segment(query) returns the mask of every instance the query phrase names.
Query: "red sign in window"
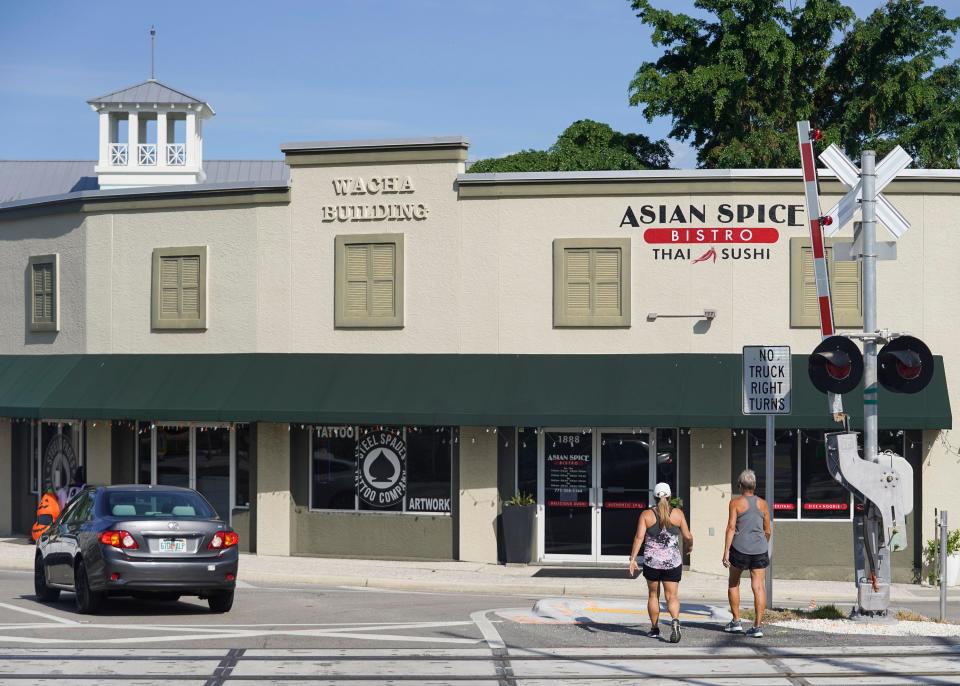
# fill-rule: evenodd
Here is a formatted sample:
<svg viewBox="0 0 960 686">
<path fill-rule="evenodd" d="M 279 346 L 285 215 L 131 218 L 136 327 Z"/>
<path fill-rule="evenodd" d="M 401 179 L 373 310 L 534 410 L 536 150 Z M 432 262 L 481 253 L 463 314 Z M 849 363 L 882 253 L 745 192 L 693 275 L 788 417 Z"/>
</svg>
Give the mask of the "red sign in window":
<svg viewBox="0 0 960 686">
<path fill-rule="evenodd" d="M 634 502 L 612 501 L 608 501 L 603 504 L 604 508 L 616 509 L 646 509 L 647 505 L 645 502 Z"/>
<path fill-rule="evenodd" d="M 807 511 L 844 511 L 848 510 L 849 506 L 847 503 L 803 503 L 803 509 Z"/>
<path fill-rule="evenodd" d="M 591 507 L 588 501 L 571 501 L 547 500 L 547 505 L 551 507 L 560 507 L 583 508 Z"/>
<path fill-rule="evenodd" d="M 795 511 L 796 507 L 795 503 L 774 503 L 774 510 Z"/>
</svg>

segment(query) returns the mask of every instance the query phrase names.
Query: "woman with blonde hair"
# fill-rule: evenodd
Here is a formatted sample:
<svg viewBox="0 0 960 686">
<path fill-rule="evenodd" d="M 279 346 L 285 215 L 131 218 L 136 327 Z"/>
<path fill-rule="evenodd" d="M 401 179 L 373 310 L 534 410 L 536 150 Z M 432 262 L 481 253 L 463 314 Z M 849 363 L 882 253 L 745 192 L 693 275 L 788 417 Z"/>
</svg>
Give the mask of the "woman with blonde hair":
<svg viewBox="0 0 960 686">
<path fill-rule="evenodd" d="M 652 626 L 647 636 L 660 637 L 658 622 L 660 612 L 659 593 L 661 584 L 666 597 L 667 609 L 671 617 L 671 632 L 669 640 L 673 644 L 681 641 L 678 589 L 682 574 L 682 553 L 680 545 L 680 537 L 685 541 L 687 554 L 692 550 L 693 538 L 682 510 L 670 507 L 671 488 L 667 483 L 658 483 L 654 490 L 656 508 L 645 510 L 640 516 L 630 558 L 629 573 L 632 577 L 639 569 L 637 557 L 642 542 L 644 546 L 643 573 L 648 585 L 648 611 Z"/>
</svg>

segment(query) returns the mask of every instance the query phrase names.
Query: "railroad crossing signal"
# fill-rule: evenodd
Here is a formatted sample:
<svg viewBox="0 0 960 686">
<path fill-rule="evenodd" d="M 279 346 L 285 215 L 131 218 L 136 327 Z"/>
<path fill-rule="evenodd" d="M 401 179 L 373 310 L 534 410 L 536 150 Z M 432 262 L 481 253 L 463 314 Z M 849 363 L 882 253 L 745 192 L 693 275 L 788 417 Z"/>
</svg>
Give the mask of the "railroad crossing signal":
<svg viewBox="0 0 960 686">
<path fill-rule="evenodd" d="M 824 215 L 825 235 L 829 237 L 834 235 L 852 219 L 862 199 L 862 183 L 859 170 L 846 156 L 838 146 L 831 144 L 818 156 L 820 161 L 836 174 L 837 178 L 851 190 L 829 211 Z M 895 237 L 900 238 L 910 227 L 910 222 L 879 192 L 887 185 L 904 169 L 912 163 L 912 158 L 899 144 L 876 166 L 876 215 L 878 220 L 885 225 Z"/>
<path fill-rule="evenodd" d="M 900 393 L 917 393 L 927 386 L 932 379 L 934 368 L 934 360 L 931 352 L 924 342 L 912 336 L 900 336 L 886 344 L 878 353 L 878 381 L 891 392 Z"/>
<path fill-rule="evenodd" d="M 826 338 L 815 348 L 808 361 L 808 374 L 815 388 L 824 393 L 842 394 L 851 391 L 859 385 L 863 375 L 864 366 L 862 353 L 854 342 L 843 336 L 831 336 Z"/>
</svg>

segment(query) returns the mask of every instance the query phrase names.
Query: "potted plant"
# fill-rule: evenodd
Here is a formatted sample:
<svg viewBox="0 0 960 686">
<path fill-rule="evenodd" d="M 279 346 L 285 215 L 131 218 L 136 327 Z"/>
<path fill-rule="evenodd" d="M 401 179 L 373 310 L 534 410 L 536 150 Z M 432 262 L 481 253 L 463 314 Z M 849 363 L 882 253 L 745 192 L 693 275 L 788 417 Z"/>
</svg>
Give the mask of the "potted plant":
<svg viewBox="0 0 960 686">
<path fill-rule="evenodd" d="M 955 586 L 960 585 L 960 528 L 948 532 L 947 541 L 947 563 L 944 572 L 944 581 L 947 586 Z M 938 563 L 939 553 L 939 541 L 931 538 L 926 544 L 924 551 L 924 560 L 931 571 L 928 579 L 933 586 L 937 583 L 933 571 Z"/>
<path fill-rule="evenodd" d="M 507 563 L 528 564 L 531 560 L 536 504 L 535 499 L 530 494 L 518 493 L 503 503 L 502 516 L 505 555 Z"/>
</svg>

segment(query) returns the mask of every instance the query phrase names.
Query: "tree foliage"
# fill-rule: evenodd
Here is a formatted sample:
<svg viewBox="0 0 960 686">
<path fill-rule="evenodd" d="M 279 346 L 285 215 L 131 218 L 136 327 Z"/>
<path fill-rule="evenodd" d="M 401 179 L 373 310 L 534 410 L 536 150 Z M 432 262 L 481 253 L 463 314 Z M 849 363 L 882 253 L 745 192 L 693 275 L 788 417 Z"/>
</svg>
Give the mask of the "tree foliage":
<svg viewBox="0 0 960 686">
<path fill-rule="evenodd" d="M 787 167 L 799 165 L 795 122 L 806 118 L 824 131 L 825 142 L 836 142 L 852 157 L 869 148 L 882 154 L 899 143 L 911 153 L 919 167 L 957 167 L 960 137 L 960 61 L 944 61 L 960 25 L 960 20 L 947 18 L 942 8 L 924 5 L 923 0 L 891 0 L 861 20 L 839 0 L 697 0 L 696 6 L 711 17 L 706 19 L 654 8 L 649 0 L 630 0 L 640 20 L 653 28 L 652 42 L 666 49 L 658 61 L 642 63 L 629 87 L 630 104 L 642 107 L 647 120 L 666 115 L 672 118 L 671 138 L 693 143 L 701 167 Z"/>
<path fill-rule="evenodd" d="M 671 153 L 669 146 L 665 140 L 652 141 L 644 134 L 616 132 L 609 125 L 587 119 L 574 122 L 559 136 L 554 144 L 547 150 L 526 150 L 502 157 L 478 160 L 469 167 L 469 173 L 499 172 L 558 171 L 624 170 L 653 168 L 660 169 L 668 168 Z"/>
</svg>

